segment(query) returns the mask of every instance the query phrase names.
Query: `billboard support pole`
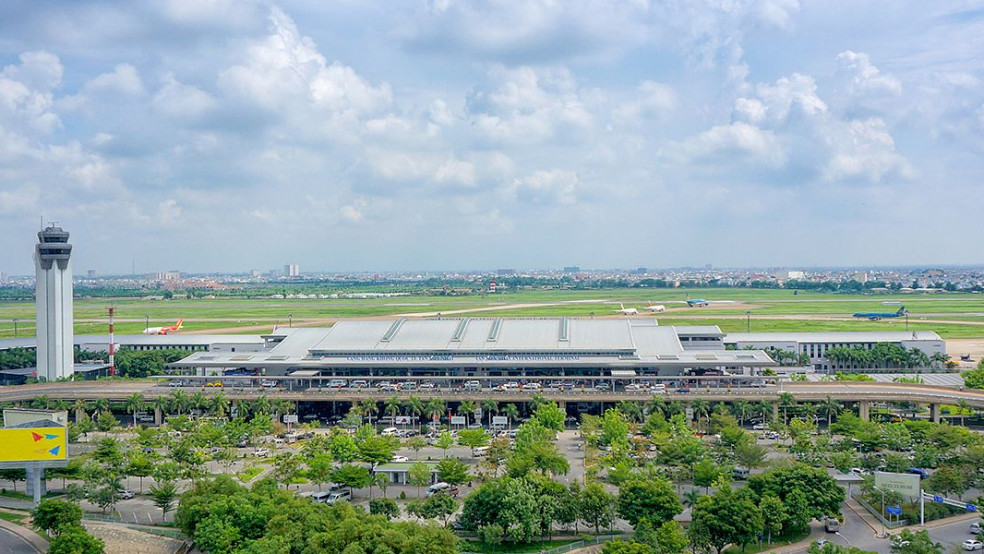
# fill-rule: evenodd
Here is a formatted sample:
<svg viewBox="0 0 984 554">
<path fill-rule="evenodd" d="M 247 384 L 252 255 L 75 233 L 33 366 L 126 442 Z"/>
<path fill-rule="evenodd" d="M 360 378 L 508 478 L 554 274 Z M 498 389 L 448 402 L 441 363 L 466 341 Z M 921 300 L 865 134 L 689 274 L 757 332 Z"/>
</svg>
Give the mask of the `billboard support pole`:
<svg viewBox="0 0 984 554">
<path fill-rule="evenodd" d="M 920 489 L 920 525 L 924 527 L 925 526 L 924 513 L 924 492 L 921 486 Z"/>
</svg>

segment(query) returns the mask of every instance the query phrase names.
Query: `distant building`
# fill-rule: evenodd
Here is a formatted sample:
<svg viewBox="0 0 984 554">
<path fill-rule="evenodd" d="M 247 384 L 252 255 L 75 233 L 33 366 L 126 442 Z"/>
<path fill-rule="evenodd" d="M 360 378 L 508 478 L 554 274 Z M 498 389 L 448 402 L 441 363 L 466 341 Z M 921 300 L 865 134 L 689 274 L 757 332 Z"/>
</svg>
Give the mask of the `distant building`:
<svg viewBox="0 0 984 554">
<path fill-rule="evenodd" d="M 296 277 L 300 276 L 299 265 L 295 264 L 288 264 L 283 266 L 283 276 L 288 277 Z"/>
<path fill-rule="evenodd" d="M 181 279 L 181 273 L 178 271 L 167 271 L 165 272 L 160 272 L 156 274 L 156 280 L 161 281 L 175 281 Z"/>
<path fill-rule="evenodd" d="M 801 270 L 790 270 L 786 272 L 786 278 L 793 280 L 801 280 L 805 278 L 805 272 Z"/>
<path fill-rule="evenodd" d="M 798 355 L 805 354 L 809 357 L 810 363 L 817 371 L 827 373 L 844 372 L 869 373 L 883 371 L 897 371 L 897 368 L 876 369 L 866 368 L 854 368 L 836 364 L 826 358 L 827 351 L 832 348 L 853 348 L 858 347 L 870 350 L 880 343 L 896 344 L 908 350 L 914 348 L 922 351 L 930 357 L 938 353 L 946 353 L 946 343 L 937 333 L 930 331 L 911 331 L 871 332 L 786 332 L 764 333 L 728 333 L 724 339 L 724 345 L 741 350 L 747 348 L 758 350 L 767 350 L 773 348 L 794 353 Z"/>
<path fill-rule="evenodd" d="M 580 267 L 578 266 L 566 266 L 562 269 L 564 273 L 579 273 L 580 271 Z"/>
<path fill-rule="evenodd" d="M 68 243 L 69 233 L 56 226 L 52 225 L 39 232 L 34 258 L 36 269 L 36 299 L 37 369 L 38 377 L 51 381 L 72 376 L 74 359 L 73 344 L 73 285 L 71 263 L 72 246 Z"/>
<path fill-rule="evenodd" d="M 92 269 L 88 269 L 86 273 L 86 277 L 89 279 L 93 279 L 96 278 L 97 274 L 96 270 Z"/>
</svg>

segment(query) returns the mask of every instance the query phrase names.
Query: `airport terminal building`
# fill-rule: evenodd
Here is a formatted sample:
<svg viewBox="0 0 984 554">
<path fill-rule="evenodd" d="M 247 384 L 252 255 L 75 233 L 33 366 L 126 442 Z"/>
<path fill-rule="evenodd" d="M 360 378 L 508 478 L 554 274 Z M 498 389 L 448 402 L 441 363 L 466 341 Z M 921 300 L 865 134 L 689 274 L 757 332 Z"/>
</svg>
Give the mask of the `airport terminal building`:
<svg viewBox="0 0 984 554">
<path fill-rule="evenodd" d="M 726 346 L 738 349 L 748 348 L 758 350 L 774 348 L 808 356 L 812 367 L 819 372 L 845 371 L 872 372 L 877 370 L 866 368 L 862 370 L 854 370 L 836 365 L 826 358 L 826 352 L 832 348 L 862 348 L 870 350 L 880 343 L 896 344 L 908 350 L 915 349 L 923 351 L 929 358 L 935 354 L 946 353 L 946 343 L 937 333 L 930 331 L 906 331 L 902 332 L 781 332 L 759 333 L 728 333 L 724 340 Z"/>
<path fill-rule="evenodd" d="M 330 328 L 280 328 L 262 337 L 266 345 L 260 352 L 197 352 L 171 365 L 175 369 L 206 375 L 237 371 L 274 376 L 289 375 L 355 377 L 413 376 L 482 377 L 597 377 L 670 376 L 713 372 L 750 375 L 775 363 L 761 350 L 725 350 L 724 335 L 717 326 L 676 327 L 659 325 L 655 319 L 584 319 L 559 317 L 555 318 L 458 318 L 343 321 Z"/>
</svg>

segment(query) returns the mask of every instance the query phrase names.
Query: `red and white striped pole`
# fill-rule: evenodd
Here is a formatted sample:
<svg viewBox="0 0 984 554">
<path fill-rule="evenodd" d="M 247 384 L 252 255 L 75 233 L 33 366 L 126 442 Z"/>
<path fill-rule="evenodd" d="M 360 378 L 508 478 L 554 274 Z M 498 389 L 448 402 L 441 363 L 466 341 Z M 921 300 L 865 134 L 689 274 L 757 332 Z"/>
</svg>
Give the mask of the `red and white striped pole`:
<svg viewBox="0 0 984 554">
<path fill-rule="evenodd" d="M 114 307 L 108 307 L 109 323 L 109 376 L 115 376 L 115 362 L 114 353 L 115 348 L 114 331 Z"/>
</svg>

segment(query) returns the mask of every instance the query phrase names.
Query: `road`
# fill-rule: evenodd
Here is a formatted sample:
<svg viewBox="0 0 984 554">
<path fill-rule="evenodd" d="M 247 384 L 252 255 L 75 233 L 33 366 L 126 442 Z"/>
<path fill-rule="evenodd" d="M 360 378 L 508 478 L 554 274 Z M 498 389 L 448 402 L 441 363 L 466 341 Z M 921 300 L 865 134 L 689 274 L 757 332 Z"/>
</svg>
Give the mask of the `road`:
<svg viewBox="0 0 984 554">
<path fill-rule="evenodd" d="M 845 546 L 853 546 L 868 551 L 876 552 L 880 554 L 890 554 L 890 538 L 881 538 L 877 537 L 874 530 L 849 509 L 844 509 L 845 522 L 840 532 L 825 534 L 824 538 L 838 544 Z M 968 532 L 970 523 L 978 518 L 962 517 L 952 523 L 934 522 L 927 522 L 927 526 L 931 539 L 942 544 L 945 552 L 951 552 L 960 549 L 961 542 L 974 536 Z M 809 550 L 805 549 L 793 551 L 797 554 L 805 553 Z M 882 528 L 878 527 L 877 532 L 881 533 Z M 912 527 L 914 531 L 918 527 Z"/>
<path fill-rule="evenodd" d="M 39 551 L 35 549 L 32 545 L 18 535 L 4 528 L 0 527 L 0 554 L 39 554 Z"/>
</svg>

